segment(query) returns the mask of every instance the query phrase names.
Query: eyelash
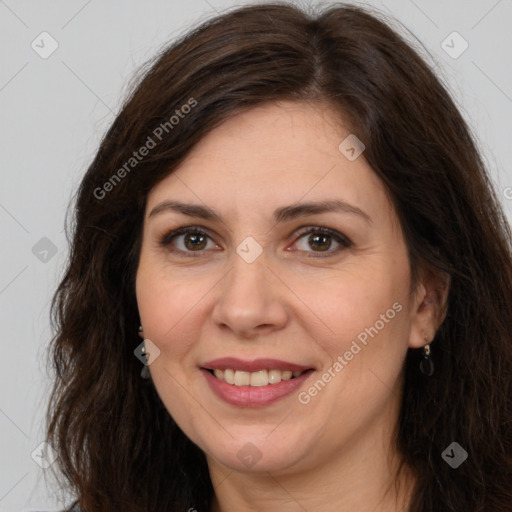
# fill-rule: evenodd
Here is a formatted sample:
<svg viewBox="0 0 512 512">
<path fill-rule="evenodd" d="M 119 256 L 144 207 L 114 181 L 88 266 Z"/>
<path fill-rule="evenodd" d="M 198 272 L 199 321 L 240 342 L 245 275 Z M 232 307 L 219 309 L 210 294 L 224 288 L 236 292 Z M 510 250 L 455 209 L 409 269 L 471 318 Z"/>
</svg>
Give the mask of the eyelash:
<svg viewBox="0 0 512 512">
<path fill-rule="evenodd" d="M 314 253 L 318 253 L 318 255 L 310 256 L 315 258 L 322 257 L 328 257 L 337 254 L 344 249 L 350 248 L 353 244 L 348 238 L 334 230 L 325 227 L 317 226 L 311 226 L 300 231 L 297 235 L 297 240 L 309 234 L 319 234 L 328 235 L 341 245 L 334 250 L 328 250 L 324 256 L 322 251 L 311 251 Z M 182 254 L 186 257 L 200 257 L 206 249 L 195 251 L 186 251 L 179 249 L 170 249 L 172 241 L 178 236 L 186 234 L 198 234 L 203 235 L 211 239 L 209 235 L 198 226 L 189 226 L 173 230 L 163 235 L 160 240 L 160 245 L 168 249 L 170 252 Z"/>
</svg>

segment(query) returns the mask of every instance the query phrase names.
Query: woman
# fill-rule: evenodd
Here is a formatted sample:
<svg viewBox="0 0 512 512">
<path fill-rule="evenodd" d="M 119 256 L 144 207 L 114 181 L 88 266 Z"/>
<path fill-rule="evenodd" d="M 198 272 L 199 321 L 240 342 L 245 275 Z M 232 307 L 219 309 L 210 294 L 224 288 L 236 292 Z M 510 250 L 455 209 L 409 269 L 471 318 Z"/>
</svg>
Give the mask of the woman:
<svg viewBox="0 0 512 512">
<path fill-rule="evenodd" d="M 109 130 L 79 189 L 69 267 L 55 296 L 54 317 L 57 332 L 51 348 L 57 377 L 48 411 L 48 442 L 59 452 L 59 466 L 82 511 L 221 511 L 278 510 L 353 511 L 512 511 L 511 369 L 512 286 L 510 232 L 471 134 L 445 88 L 415 51 L 375 15 L 355 7 L 336 5 L 312 16 L 291 5 L 267 4 L 241 8 L 207 22 L 165 50 L 145 72 Z"/>
</svg>

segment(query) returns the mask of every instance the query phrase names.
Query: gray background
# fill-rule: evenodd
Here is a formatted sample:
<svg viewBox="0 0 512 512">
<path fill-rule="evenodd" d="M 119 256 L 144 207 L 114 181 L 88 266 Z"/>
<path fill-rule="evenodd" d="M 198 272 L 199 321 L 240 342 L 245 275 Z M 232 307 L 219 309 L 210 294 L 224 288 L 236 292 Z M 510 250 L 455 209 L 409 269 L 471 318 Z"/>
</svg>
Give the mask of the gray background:
<svg viewBox="0 0 512 512">
<path fill-rule="evenodd" d="M 42 420 L 48 399 L 49 379 L 44 365 L 47 345 L 51 335 L 48 316 L 50 300 L 68 253 L 63 228 L 67 205 L 96 149 L 102 135 L 114 118 L 126 89 L 127 81 L 138 67 L 157 52 L 162 45 L 198 22 L 229 7 L 251 2 L 220 0 L 151 1 L 133 0 L 72 0 L 48 1 L 0 0 L 0 110 L 1 114 L 0 189 L 0 223 L 2 247 L 0 261 L 0 302 L 3 357 L 0 402 L 0 512 L 58 509 L 71 498 L 62 496 L 57 488 L 46 487 L 43 470 L 31 455 L 43 441 Z M 361 4 L 375 6 L 399 19 L 418 39 L 425 48 L 424 54 L 452 91 L 464 115 L 475 132 L 509 219 L 512 212 L 512 156 L 509 121 L 512 116 L 512 0 L 372 0 Z M 58 44 L 57 51 L 43 59 L 39 53 L 51 50 L 51 39 L 39 35 L 46 30 Z M 456 30 L 470 46 L 459 57 L 453 58 L 463 47 L 463 41 L 451 35 Z"/>
</svg>

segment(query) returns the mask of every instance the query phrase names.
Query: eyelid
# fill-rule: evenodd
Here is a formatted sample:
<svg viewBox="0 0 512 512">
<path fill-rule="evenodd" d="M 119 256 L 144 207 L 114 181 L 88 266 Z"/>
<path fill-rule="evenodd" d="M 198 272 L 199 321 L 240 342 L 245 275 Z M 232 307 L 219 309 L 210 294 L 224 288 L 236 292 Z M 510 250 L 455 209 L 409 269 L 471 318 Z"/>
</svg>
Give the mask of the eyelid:
<svg viewBox="0 0 512 512">
<path fill-rule="evenodd" d="M 171 249 L 172 241 L 179 236 L 191 233 L 204 235 L 216 245 L 218 245 L 213 240 L 213 238 L 210 234 L 209 230 L 200 226 L 192 225 L 188 226 L 183 226 L 166 232 L 161 236 L 159 238 L 159 245 L 167 249 L 169 252 L 182 254 L 182 255 L 195 257 L 200 256 L 207 250 L 203 249 L 198 251 L 184 251 L 180 249 Z"/>
<path fill-rule="evenodd" d="M 295 234 L 296 238 L 295 243 L 306 235 L 310 234 L 319 233 L 327 235 L 334 239 L 340 246 L 339 248 L 333 250 L 323 251 L 302 251 L 314 256 L 310 257 L 324 257 L 333 256 L 339 254 L 342 250 L 350 248 L 354 243 L 346 236 L 336 230 L 322 226 L 317 225 L 305 226 L 307 227 L 300 228 L 299 232 Z"/>
<path fill-rule="evenodd" d="M 200 226 L 191 225 L 189 226 L 184 226 L 174 229 L 165 232 L 159 239 L 162 245 L 168 245 L 172 239 L 180 235 L 190 233 L 196 233 L 203 234 L 211 238 L 208 230 Z"/>
<path fill-rule="evenodd" d="M 334 239 L 341 246 L 335 250 L 321 251 L 299 251 L 304 253 L 308 253 L 313 257 L 325 257 L 337 254 L 343 250 L 348 248 L 353 245 L 352 241 L 347 237 L 336 230 L 322 226 L 316 225 L 304 226 L 294 232 L 294 244 L 303 237 L 308 234 L 319 233 L 327 235 Z M 180 249 L 169 249 L 173 240 L 179 236 L 191 233 L 203 234 L 216 244 L 210 234 L 210 230 L 201 226 L 191 225 L 189 226 L 184 226 L 165 232 L 159 239 L 159 244 L 174 253 L 179 253 L 188 256 L 200 256 L 208 249 L 203 249 L 196 251 L 184 251 Z"/>
</svg>

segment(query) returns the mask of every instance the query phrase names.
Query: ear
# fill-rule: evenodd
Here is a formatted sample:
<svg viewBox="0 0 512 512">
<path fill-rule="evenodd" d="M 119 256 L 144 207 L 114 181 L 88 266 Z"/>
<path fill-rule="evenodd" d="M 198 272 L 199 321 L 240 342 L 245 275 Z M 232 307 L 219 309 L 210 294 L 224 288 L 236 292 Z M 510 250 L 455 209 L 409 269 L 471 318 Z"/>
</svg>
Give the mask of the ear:
<svg viewBox="0 0 512 512">
<path fill-rule="evenodd" d="M 429 267 L 422 270 L 421 277 L 412 297 L 411 320 L 411 328 L 409 340 L 409 348 L 420 348 L 426 344 L 432 342 L 439 327 L 446 318 L 448 298 L 451 280 L 449 275 L 437 269 L 433 269 Z"/>
</svg>

